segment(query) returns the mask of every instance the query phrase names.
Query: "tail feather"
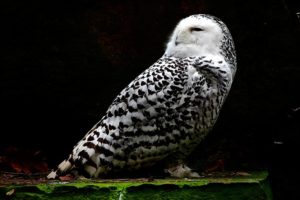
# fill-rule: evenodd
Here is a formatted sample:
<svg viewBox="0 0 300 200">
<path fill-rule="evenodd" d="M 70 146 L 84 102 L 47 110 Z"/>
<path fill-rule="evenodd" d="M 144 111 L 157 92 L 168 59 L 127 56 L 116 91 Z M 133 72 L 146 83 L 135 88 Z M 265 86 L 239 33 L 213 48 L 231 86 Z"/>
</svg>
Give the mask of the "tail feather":
<svg viewBox="0 0 300 200">
<path fill-rule="evenodd" d="M 48 174 L 47 179 L 56 179 L 58 177 L 57 173 L 57 169 L 56 171 L 52 171 Z"/>
<path fill-rule="evenodd" d="M 54 179 L 58 178 L 58 176 L 65 173 L 69 171 L 73 168 L 73 165 L 71 161 L 72 161 L 72 157 L 71 156 L 66 160 L 65 160 L 59 164 L 57 169 L 52 171 L 52 172 L 48 174 L 47 178 L 50 179 Z"/>
<path fill-rule="evenodd" d="M 66 160 L 65 160 L 59 164 L 58 168 L 62 174 L 63 173 L 69 171 L 72 167 L 73 166 L 69 160 L 70 159 Z"/>
</svg>

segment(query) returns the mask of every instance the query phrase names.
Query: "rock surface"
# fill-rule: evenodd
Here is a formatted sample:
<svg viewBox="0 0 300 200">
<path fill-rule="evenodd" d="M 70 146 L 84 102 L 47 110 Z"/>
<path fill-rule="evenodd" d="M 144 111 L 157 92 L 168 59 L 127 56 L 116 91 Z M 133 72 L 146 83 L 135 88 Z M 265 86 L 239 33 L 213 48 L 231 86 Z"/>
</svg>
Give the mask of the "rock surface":
<svg viewBox="0 0 300 200">
<path fill-rule="evenodd" d="M 218 174 L 217 176 L 210 176 L 199 179 L 144 179 L 88 180 L 78 180 L 71 182 L 50 181 L 46 183 L 31 185 L 14 185 L 0 186 L 0 199 L 11 199 L 16 200 L 31 199 L 35 200 L 48 199 L 80 200 L 84 199 L 88 200 L 101 199 L 124 199 L 128 200 L 135 199 L 183 199 L 228 200 L 271 200 L 272 196 L 267 177 L 269 173 L 264 172 L 254 172 L 250 174 L 244 173 L 231 173 L 231 175 Z"/>
</svg>

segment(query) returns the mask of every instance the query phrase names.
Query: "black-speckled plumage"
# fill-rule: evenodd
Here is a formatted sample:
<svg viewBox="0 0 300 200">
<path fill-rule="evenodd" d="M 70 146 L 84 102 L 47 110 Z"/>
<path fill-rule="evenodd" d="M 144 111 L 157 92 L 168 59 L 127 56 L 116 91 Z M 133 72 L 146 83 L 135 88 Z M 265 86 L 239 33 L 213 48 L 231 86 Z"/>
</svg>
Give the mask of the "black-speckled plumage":
<svg viewBox="0 0 300 200">
<path fill-rule="evenodd" d="M 227 27 L 217 18 L 206 15 L 195 15 L 181 21 L 173 33 L 164 56 L 130 83 L 114 100 L 103 117 L 74 148 L 68 159 L 62 162 L 56 170 L 49 174 L 48 178 L 54 178 L 72 169 L 80 169 L 90 176 L 96 177 L 106 173 L 127 169 L 136 169 L 153 165 L 158 161 L 171 158 L 178 160 L 184 159 L 201 141 L 213 126 L 217 119 L 222 105 L 230 89 L 236 69 L 236 63 L 233 42 Z M 212 37 L 212 42 L 217 41 L 215 44 L 203 45 L 201 38 L 207 39 L 208 43 Z M 191 29 L 197 25 L 198 20 L 201 28 Z M 196 30 L 204 31 L 200 33 L 192 33 Z M 206 36 L 206 31 L 212 34 Z M 202 46 L 208 49 L 203 51 Z"/>
</svg>

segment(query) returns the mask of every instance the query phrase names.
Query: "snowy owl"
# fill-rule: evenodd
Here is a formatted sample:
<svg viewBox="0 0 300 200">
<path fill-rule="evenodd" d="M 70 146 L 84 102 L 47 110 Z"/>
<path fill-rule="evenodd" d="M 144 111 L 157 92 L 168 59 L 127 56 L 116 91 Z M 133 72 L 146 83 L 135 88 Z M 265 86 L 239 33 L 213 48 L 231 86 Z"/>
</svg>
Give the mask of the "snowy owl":
<svg viewBox="0 0 300 200">
<path fill-rule="evenodd" d="M 236 57 L 234 45 L 230 32 L 224 23 L 214 16 L 199 14 L 182 19 L 177 25 L 170 38 L 163 56 L 156 62 L 137 77 L 117 96 L 101 119 L 75 146 L 68 158 L 49 174 L 47 178 L 54 178 L 72 171 L 76 171 L 91 177 L 100 177 L 108 173 L 119 172 L 123 170 L 134 170 L 152 166 L 159 162 L 166 163 L 162 168 L 172 177 L 198 177 L 198 174 L 185 165 L 184 160 L 203 139 L 212 128 L 216 121 L 223 103 L 231 87 L 236 69 Z"/>
</svg>

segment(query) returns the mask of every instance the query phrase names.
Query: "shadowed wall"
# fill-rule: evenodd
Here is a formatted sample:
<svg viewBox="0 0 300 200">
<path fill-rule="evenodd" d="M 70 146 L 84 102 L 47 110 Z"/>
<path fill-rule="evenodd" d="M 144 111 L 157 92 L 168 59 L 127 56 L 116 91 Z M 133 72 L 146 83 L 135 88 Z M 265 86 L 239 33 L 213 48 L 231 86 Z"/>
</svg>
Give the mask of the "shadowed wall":
<svg viewBox="0 0 300 200">
<path fill-rule="evenodd" d="M 291 156 L 299 144 L 299 111 L 293 109 L 300 107 L 299 85 L 300 75 L 299 57 L 300 47 L 300 22 L 296 14 L 300 7 L 290 1 L 219 1 L 197 0 L 180 1 L 166 0 L 142 2 L 137 0 L 129 1 L 110 1 L 82 0 L 74 2 L 36 1 L 1 1 L 1 57 L 0 66 L 1 129 L 0 152 L 11 145 L 26 149 L 38 149 L 44 151 L 51 167 L 66 157 L 72 148 L 100 118 L 116 95 L 134 78 L 153 63 L 163 54 L 166 41 L 178 21 L 182 18 L 192 14 L 203 13 L 212 14 L 220 18 L 228 25 L 236 44 L 238 60 L 238 69 L 233 87 L 213 132 L 192 157 L 192 164 L 203 170 L 217 160 L 225 160 L 225 169 L 257 169 L 266 167 L 277 172 L 283 169 L 289 172 L 285 163 L 294 162 Z M 277 173 L 276 180 L 281 178 L 283 174 Z"/>
</svg>

